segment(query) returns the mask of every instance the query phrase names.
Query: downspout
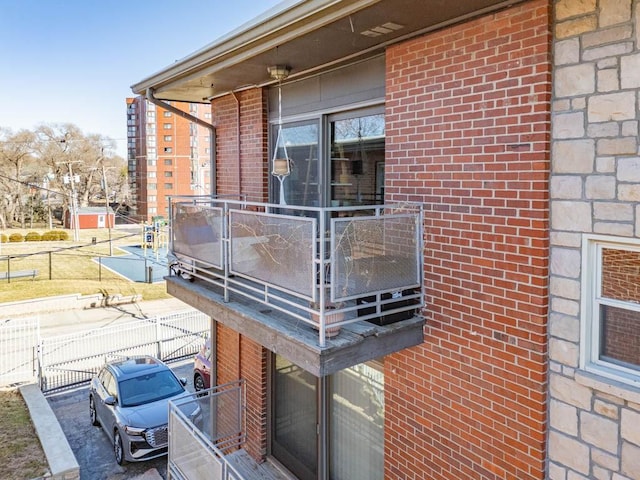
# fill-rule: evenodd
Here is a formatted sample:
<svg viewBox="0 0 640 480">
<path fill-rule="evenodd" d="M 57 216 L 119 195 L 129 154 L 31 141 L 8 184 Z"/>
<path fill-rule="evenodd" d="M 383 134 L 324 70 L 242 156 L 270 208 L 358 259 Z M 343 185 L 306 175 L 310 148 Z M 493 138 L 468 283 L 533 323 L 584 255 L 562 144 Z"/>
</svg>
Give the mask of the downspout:
<svg viewBox="0 0 640 480">
<path fill-rule="evenodd" d="M 209 141 L 210 187 L 210 194 L 213 198 L 217 193 L 216 175 L 216 130 L 214 126 L 196 117 L 154 97 L 153 90 L 152 88 L 147 88 L 146 99 L 157 106 L 158 106 L 201 126 L 209 130 Z"/>
<path fill-rule="evenodd" d="M 216 176 L 216 130 L 214 126 L 196 117 L 154 97 L 152 88 L 147 89 L 146 99 L 155 105 L 160 107 L 199 125 L 209 130 L 209 143 L 210 153 L 209 157 L 210 167 L 210 193 L 211 197 L 215 197 L 217 193 Z M 217 321 L 211 316 L 210 329 L 210 338 L 211 356 L 212 360 L 211 365 L 210 378 L 211 386 L 216 385 L 218 376 L 217 367 Z"/>
</svg>

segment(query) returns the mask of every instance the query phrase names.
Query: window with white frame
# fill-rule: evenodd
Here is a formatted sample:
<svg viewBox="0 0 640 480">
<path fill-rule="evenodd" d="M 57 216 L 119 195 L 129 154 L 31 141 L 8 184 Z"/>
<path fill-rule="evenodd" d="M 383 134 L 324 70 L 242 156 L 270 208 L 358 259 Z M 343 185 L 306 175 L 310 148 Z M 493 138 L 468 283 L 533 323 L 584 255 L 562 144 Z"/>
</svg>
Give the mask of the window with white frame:
<svg viewBox="0 0 640 480">
<path fill-rule="evenodd" d="M 581 359 L 581 367 L 589 371 L 615 380 L 634 385 L 640 385 L 640 240 L 625 239 L 597 236 L 585 236 L 583 247 L 583 321 Z"/>
</svg>

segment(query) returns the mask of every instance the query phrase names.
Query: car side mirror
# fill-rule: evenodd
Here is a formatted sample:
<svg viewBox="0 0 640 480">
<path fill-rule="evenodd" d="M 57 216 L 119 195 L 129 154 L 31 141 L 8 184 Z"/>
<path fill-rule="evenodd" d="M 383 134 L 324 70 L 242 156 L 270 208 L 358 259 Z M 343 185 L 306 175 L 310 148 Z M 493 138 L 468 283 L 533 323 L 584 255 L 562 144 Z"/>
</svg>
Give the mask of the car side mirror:
<svg viewBox="0 0 640 480">
<path fill-rule="evenodd" d="M 111 406 L 112 406 L 116 405 L 117 401 L 115 397 L 113 396 L 107 396 L 104 401 L 105 404 Z"/>
<path fill-rule="evenodd" d="M 180 379 L 180 383 L 184 386 L 186 386 L 188 382 L 187 378 L 183 377 L 181 378 Z"/>
</svg>

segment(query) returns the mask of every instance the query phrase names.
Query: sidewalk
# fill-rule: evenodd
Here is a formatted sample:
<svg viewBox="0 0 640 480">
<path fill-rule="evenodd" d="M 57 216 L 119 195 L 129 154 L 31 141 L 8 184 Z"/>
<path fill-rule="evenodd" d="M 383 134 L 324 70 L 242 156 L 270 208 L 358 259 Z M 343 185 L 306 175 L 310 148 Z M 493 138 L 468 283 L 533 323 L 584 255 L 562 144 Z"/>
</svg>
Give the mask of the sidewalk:
<svg viewBox="0 0 640 480">
<path fill-rule="evenodd" d="M 127 303 L 111 306 L 91 308 L 74 308 L 62 311 L 35 311 L 28 316 L 37 316 L 40 321 L 40 336 L 48 337 L 109 326 L 121 323 L 156 317 L 178 312 L 193 310 L 191 306 L 173 297 L 168 299 Z"/>
</svg>

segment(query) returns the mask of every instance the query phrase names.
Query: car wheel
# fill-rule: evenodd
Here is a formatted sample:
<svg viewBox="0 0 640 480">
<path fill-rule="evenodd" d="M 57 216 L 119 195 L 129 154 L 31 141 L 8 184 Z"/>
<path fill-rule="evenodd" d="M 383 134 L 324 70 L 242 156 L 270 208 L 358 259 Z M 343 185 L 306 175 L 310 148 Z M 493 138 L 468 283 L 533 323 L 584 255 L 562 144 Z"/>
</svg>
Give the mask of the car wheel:
<svg viewBox="0 0 640 480">
<path fill-rule="evenodd" d="M 89 410 L 91 422 L 93 426 L 99 426 L 100 424 L 97 418 L 97 415 L 93 396 L 89 396 Z"/>
<path fill-rule="evenodd" d="M 194 387 L 195 391 L 205 390 L 205 385 L 203 377 L 198 373 L 197 372 L 194 376 Z"/>
<path fill-rule="evenodd" d="M 124 457 L 124 451 L 121 437 L 119 432 L 116 428 L 114 435 L 114 452 L 116 461 L 119 465 L 123 465 L 126 463 Z"/>
</svg>

